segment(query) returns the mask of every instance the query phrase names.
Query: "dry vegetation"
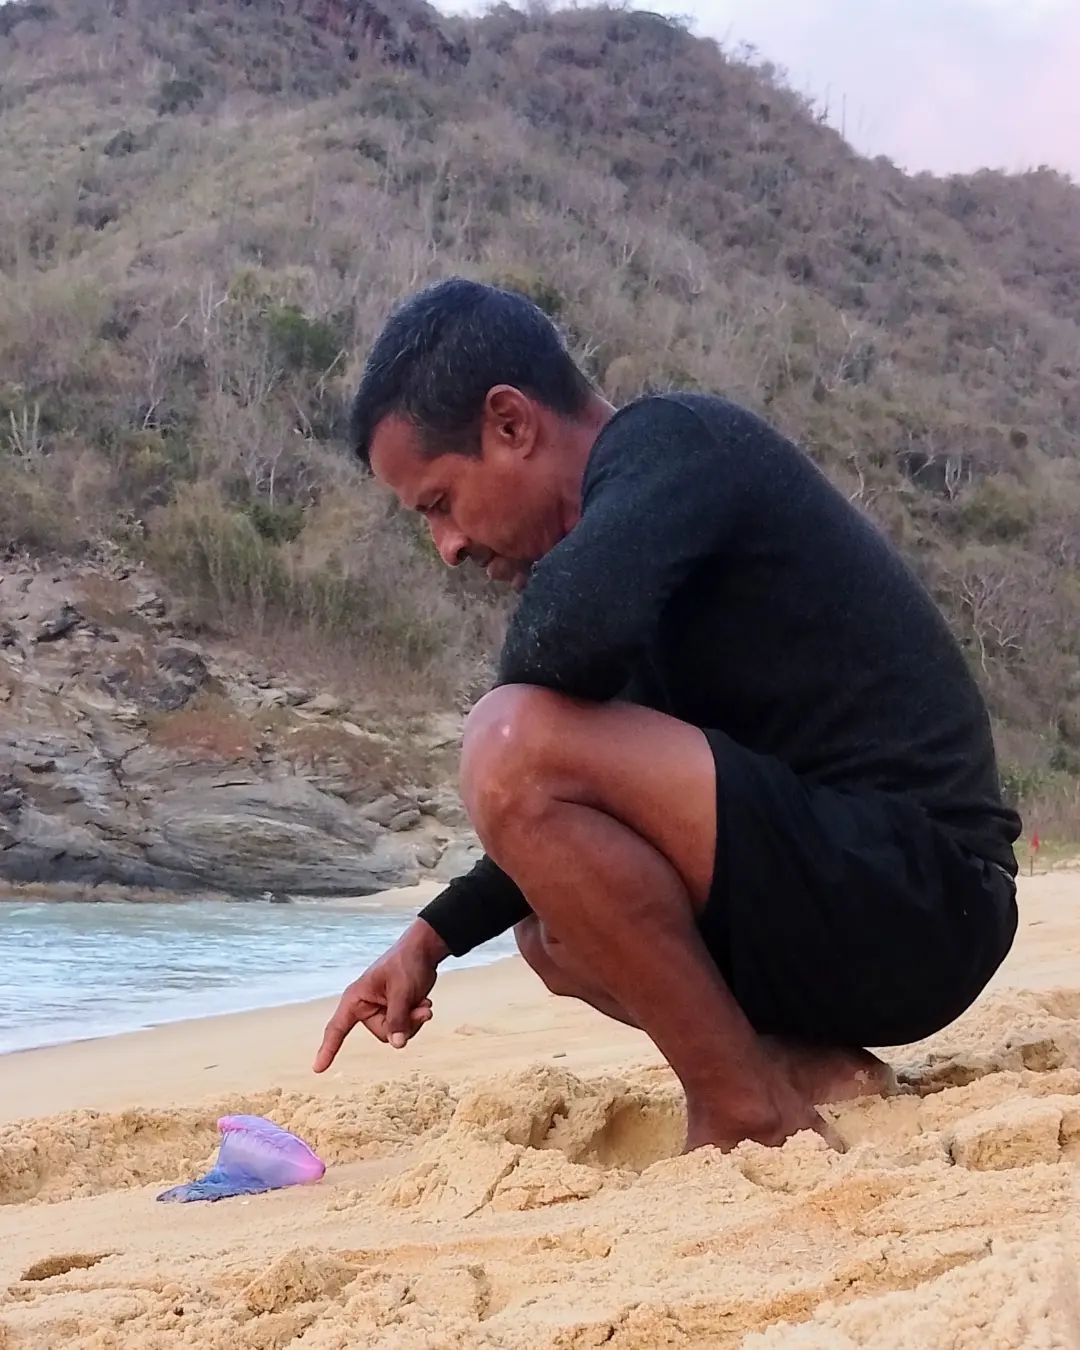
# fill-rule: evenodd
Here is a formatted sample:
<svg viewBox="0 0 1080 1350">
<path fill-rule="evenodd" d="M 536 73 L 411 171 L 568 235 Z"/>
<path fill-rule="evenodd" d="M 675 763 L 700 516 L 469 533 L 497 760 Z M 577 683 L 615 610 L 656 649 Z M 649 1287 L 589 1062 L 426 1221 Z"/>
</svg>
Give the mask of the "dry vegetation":
<svg viewBox="0 0 1080 1350">
<path fill-rule="evenodd" d="M 197 758 L 228 763 L 253 760 L 259 748 L 258 734 L 254 725 L 225 700 L 213 695 L 201 696 L 190 706 L 158 715 L 151 724 L 151 740 L 163 748 L 180 751 Z"/>
<path fill-rule="evenodd" d="M 993 703 L 1007 788 L 1044 836 L 1080 834 L 1080 190 L 1050 170 L 935 180 L 857 157 L 769 67 L 729 55 L 657 16 L 600 8 L 550 15 L 500 6 L 464 27 L 416 6 L 379 9 L 369 0 L 207 0 L 180 8 L 158 0 L 50 0 L 0 8 L 0 544 L 41 551 L 116 548 L 147 559 L 184 595 L 198 621 L 375 692 L 448 700 L 478 688 L 499 612 L 475 583 L 442 575 L 415 530 L 351 467 L 341 449 L 344 410 L 365 346 L 394 299 L 422 282 L 456 271 L 522 288 L 567 326 L 583 363 L 615 400 L 664 384 L 719 389 L 758 408 L 799 438 L 835 479 L 900 541 L 948 612 Z"/>
<path fill-rule="evenodd" d="M 307 725 L 292 726 L 279 742 L 283 759 L 305 778 L 318 784 L 347 784 L 347 791 L 336 791 L 347 801 L 370 802 L 382 794 L 399 791 L 403 784 L 419 784 L 433 780 L 452 780 L 455 755 L 422 749 L 409 736 L 390 736 L 366 733 L 354 725 L 348 731 L 340 725 Z"/>
</svg>

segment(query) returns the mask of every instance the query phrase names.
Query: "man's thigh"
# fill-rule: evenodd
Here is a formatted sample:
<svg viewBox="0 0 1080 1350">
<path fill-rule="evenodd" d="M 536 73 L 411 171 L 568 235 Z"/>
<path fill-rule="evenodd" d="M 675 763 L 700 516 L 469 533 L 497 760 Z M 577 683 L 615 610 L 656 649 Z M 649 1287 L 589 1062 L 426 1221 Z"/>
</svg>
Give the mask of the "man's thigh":
<svg viewBox="0 0 1080 1350">
<path fill-rule="evenodd" d="M 532 787 L 555 799 L 592 808 L 619 821 L 663 855 L 681 877 L 696 913 L 703 908 L 713 888 L 717 831 L 717 788 L 715 763 L 708 739 L 700 729 L 650 709 L 627 703 L 590 704 L 539 689 L 509 685 L 486 696 L 471 714 L 463 758 L 463 782 L 477 779 L 493 756 L 507 755 L 510 771 L 522 777 L 513 790 L 524 793 Z"/>
</svg>

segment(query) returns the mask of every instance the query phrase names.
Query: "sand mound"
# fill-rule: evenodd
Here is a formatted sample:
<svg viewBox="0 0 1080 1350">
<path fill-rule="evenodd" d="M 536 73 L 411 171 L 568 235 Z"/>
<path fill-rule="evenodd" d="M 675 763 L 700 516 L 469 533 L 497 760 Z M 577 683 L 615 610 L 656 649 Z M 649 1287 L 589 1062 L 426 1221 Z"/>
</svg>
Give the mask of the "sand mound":
<svg viewBox="0 0 1080 1350">
<path fill-rule="evenodd" d="M 924 1094 L 969 1083 L 987 1074 L 1012 1069 L 1026 1069 L 1043 1072 L 1068 1066 L 1080 1069 L 1080 991 L 1063 989 L 1043 991 L 1018 990 L 983 1001 L 957 1023 L 898 1058 L 894 1054 L 901 1082 Z"/>
<path fill-rule="evenodd" d="M 1080 1285 L 1075 1274 L 1074 1170 L 1080 1154 L 1080 990 L 998 995 L 940 1037 L 896 1057 L 908 1089 L 898 1095 L 828 1108 L 848 1151 L 832 1153 L 816 1135 L 800 1135 L 778 1151 L 747 1143 L 727 1156 L 711 1149 L 681 1158 L 683 1107 L 670 1073 L 650 1065 L 592 1078 L 541 1065 L 493 1080 L 448 1086 L 417 1077 L 320 1100 L 283 1092 L 176 1112 L 79 1113 L 11 1126 L 0 1143 L 0 1346 L 5 1350 L 166 1350 L 170 1346 L 239 1350 L 429 1350 L 433 1347 L 563 1350 L 671 1346 L 982 1350 L 1080 1345 Z M 156 1207 L 153 1190 L 200 1168 L 216 1150 L 215 1116 L 222 1110 L 256 1110 L 303 1134 L 332 1164 L 321 1185 L 212 1206 Z"/>
</svg>

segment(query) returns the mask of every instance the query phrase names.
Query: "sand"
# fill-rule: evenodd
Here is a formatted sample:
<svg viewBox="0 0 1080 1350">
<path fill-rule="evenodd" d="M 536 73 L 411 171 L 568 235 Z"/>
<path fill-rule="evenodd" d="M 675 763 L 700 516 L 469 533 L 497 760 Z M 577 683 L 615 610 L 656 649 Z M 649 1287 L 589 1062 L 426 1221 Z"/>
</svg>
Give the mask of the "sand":
<svg viewBox="0 0 1080 1350">
<path fill-rule="evenodd" d="M 891 1056 L 906 1088 L 899 1096 L 827 1108 L 848 1149 L 836 1154 L 807 1134 L 774 1151 L 754 1145 L 681 1157 L 682 1101 L 670 1074 L 640 1035 L 547 994 L 518 961 L 445 977 L 436 989 L 436 1019 L 404 1053 L 355 1035 L 335 1070 L 318 1080 L 307 1069 L 331 1005 L 299 1005 L 0 1058 L 0 1350 L 172 1350 L 494 1347 L 705 1347 L 954 1350 L 1080 1347 L 1080 1286 L 1075 1267 L 1080 1165 L 1080 872 L 1059 872 L 1022 882 L 1023 933 L 994 987 L 950 1030 Z M 301 1134 L 329 1164 L 320 1185 L 209 1205 L 157 1206 L 156 1192 L 203 1170 L 217 1151 L 216 1116 L 239 1109 L 267 1115 Z"/>
</svg>

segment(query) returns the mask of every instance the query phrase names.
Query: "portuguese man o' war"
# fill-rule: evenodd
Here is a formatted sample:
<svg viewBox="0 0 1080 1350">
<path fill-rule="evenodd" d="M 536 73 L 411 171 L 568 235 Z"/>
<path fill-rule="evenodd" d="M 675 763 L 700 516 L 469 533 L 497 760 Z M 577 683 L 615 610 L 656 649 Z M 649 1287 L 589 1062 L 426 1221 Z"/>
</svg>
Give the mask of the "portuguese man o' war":
<svg viewBox="0 0 1080 1350">
<path fill-rule="evenodd" d="M 215 1165 L 207 1174 L 197 1180 L 174 1187 L 157 1196 L 159 1201 L 182 1202 L 202 1200 L 214 1201 L 238 1195 L 254 1194 L 299 1184 L 307 1184 L 320 1180 L 325 1172 L 325 1165 L 301 1139 L 265 1118 L 251 1115 L 232 1115 L 219 1118 L 218 1125 L 223 1137 Z"/>
</svg>

